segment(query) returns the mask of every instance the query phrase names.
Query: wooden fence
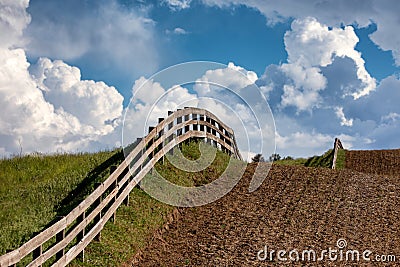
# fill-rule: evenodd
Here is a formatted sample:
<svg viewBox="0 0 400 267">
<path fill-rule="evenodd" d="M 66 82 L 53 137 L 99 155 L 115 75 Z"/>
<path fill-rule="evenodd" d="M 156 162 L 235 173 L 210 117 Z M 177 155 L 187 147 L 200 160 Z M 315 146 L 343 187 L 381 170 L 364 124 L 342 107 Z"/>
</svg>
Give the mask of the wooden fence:
<svg viewBox="0 0 400 267">
<path fill-rule="evenodd" d="M 45 263 L 54 266 L 65 266 L 79 255 L 83 257 L 85 249 L 92 240 L 99 239 L 101 231 L 108 220 L 113 219 L 118 208 L 123 202 L 127 203 L 129 199 L 129 193 L 155 164 L 161 158 L 170 150 L 177 145 L 191 138 L 203 138 L 209 143 L 236 158 L 242 159 L 237 146 L 233 130 L 226 125 L 213 114 L 207 110 L 190 107 L 168 113 L 168 117 L 164 119 L 160 117 L 158 126 L 152 127 L 150 132 L 135 146 L 125 159 L 111 174 L 106 180 L 102 183 L 85 199 L 68 214 L 18 248 L 0 257 L 0 266 L 14 266 L 24 258 L 31 255 L 33 260 L 27 266 L 40 266 Z"/>
<path fill-rule="evenodd" d="M 332 165 L 332 169 L 336 169 L 336 164 L 338 151 L 339 149 L 343 149 L 342 143 L 341 142 L 339 138 L 335 138 L 334 147 L 334 153 Z"/>
</svg>

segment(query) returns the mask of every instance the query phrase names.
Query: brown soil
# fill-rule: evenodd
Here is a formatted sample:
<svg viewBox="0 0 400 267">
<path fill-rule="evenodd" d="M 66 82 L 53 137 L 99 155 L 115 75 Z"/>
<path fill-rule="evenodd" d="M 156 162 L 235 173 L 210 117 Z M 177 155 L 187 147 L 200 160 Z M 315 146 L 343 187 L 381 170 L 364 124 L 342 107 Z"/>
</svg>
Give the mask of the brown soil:
<svg viewBox="0 0 400 267">
<path fill-rule="evenodd" d="M 345 168 L 355 170 L 360 172 L 376 174 L 393 175 L 400 177 L 400 149 L 396 149 L 394 150 L 384 150 L 346 151 L 346 155 Z"/>
<path fill-rule="evenodd" d="M 304 261 L 279 261 L 275 256 L 272 261 L 261 261 L 257 259 L 257 252 L 267 246 L 269 251 L 283 249 L 287 251 L 294 249 L 301 251 L 312 248 L 320 258 L 321 250 L 332 248 L 337 250 L 336 241 L 343 237 L 347 242 L 347 246 L 343 251 L 350 249 L 362 252 L 367 249 L 372 251 L 371 260 L 378 254 L 392 254 L 397 256 L 397 263 L 389 263 L 388 266 L 400 266 L 400 179 L 390 176 L 366 174 L 349 170 L 336 171 L 325 168 L 312 168 L 274 165 L 261 187 L 251 194 L 247 191 L 255 165 L 250 164 L 246 173 L 237 186 L 228 195 L 213 203 L 200 207 L 179 209 L 179 216 L 166 226 L 166 230 L 154 235 L 152 243 L 129 264 L 134 266 L 293 266 L 383 266 L 375 262 L 335 260 L 331 262 L 327 256 L 320 262 Z"/>
</svg>

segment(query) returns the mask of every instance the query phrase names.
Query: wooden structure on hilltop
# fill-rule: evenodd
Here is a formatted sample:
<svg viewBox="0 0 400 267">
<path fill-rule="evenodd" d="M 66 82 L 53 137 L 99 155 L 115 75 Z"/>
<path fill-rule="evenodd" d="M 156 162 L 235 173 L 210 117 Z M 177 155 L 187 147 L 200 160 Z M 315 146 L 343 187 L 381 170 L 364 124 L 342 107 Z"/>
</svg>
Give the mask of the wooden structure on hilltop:
<svg viewBox="0 0 400 267">
<path fill-rule="evenodd" d="M 238 159 L 242 159 L 237 146 L 233 130 L 221 121 L 212 113 L 203 109 L 189 107 L 173 112 L 168 112 L 168 118 L 159 118 L 159 124 L 154 127 L 150 127 L 148 135 L 138 140 L 124 160 L 110 175 L 106 180 L 102 183 L 85 199 L 68 214 L 18 248 L 0 257 L 0 266 L 14 266 L 27 256 L 32 255 L 32 260 L 28 266 L 40 266 L 45 263 L 49 263 L 53 266 L 65 266 L 80 254 L 83 258 L 85 249 L 93 239 L 100 239 L 101 231 L 108 220 L 115 219 L 115 213 L 122 203 L 128 203 L 130 192 L 143 178 L 159 159 L 180 143 L 192 138 L 200 138 Z"/>
</svg>

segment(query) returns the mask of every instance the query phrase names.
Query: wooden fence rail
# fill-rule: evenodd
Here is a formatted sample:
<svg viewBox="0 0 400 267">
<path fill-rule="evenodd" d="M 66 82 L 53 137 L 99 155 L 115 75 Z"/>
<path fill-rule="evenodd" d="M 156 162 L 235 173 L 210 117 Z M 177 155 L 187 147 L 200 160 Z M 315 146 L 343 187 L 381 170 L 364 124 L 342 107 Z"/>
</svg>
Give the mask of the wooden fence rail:
<svg viewBox="0 0 400 267">
<path fill-rule="evenodd" d="M 126 157 L 124 161 L 114 170 L 106 180 L 102 183 L 85 199 L 67 215 L 28 241 L 20 247 L 0 257 L 0 267 L 7 266 L 14 266 L 27 256 L 32 255 L 33 260 L 27 266 L 39 266 L 48 262 L 53 266 L 65 266 L 79 255 L 83 255 L 85 247 L 94 239 L 99 236 L 106 222 L 115 216 L 116 211 L 120 205 L 126 201 L 131 191 L 143 178 L 156 162 L 177 145 L 191 138 L 204 138 L 209 143 L 236 158 L 242 159 L 237 146 L 233 130 L 226 125 L 210 112 L 203 109 L 189 107 L 173 112 L 168 112 L 168 118 L 159 118 L 159 124 L 151 129 L 148 135 L 143 138 Z"/>
<path fill-rule="evenodd" d="M 332 165 L 332 169 L 336 169 L 336 164 L 338 151 L 339 149 L 343 149 L 343 146 L 339 138 L 335 138 L 334 145 L 334 153 Z"/>
</svg>

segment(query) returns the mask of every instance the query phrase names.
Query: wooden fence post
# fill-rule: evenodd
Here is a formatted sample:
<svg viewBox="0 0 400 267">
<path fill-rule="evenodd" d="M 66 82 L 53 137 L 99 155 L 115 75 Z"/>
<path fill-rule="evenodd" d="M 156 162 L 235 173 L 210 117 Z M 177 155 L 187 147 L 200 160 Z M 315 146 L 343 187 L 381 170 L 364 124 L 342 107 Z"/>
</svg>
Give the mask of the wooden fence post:
<svg viewBox="0 0 400 267">
<path fill-rule="evenodd" d="M 112 216 L 111 219 L 111 220 L 115 225 L 116 219 L 116 211 L 115 211 Z M 113 188 L 113 190 L 118 187 L 118 181 L 116 178 Z M 116 202 L 117 198 L 117 193 L 114 197 L 114 200 L 112 201 Z"/>
<path fill-rule="evenodd" d="M 174 124 L 174 120 L 168 124 L 167 131 L 171 130 L 172 129 Z M 172 134 L 168 137 L 167 142 L 167 144 L 171 142 L 173 139 L 173 134 Z M 168 153 L 171 155 L 173 155 L 173 149 L 171 149 Z M 173 113 L 172 111 L 168 111 L 168 116 L 169 116 Z"/>
<path fill-rule="evenodd" d="M 94 219 L 94 223 L 96 224 L 101 220 L 102 216 L 102 211 L 100 211 L 96 217 Z M 100 205 L 100 204 L 102 201 L 102 196 L 101 194 L 97 200 L 96 200 L 94 205 L 96 206 Z M 94 239 L 99 242 L 101 241 L 101 230 L 95 237 Z M 102 183 L 96 183 L 96 187 L 97 187 Z"/>
<path fill-rule="evenodd" d="M 58 243 L 62 241 L 65 237 L 65 229 L 62 230 L 58 233 L 56 235 L 56 243 Z M 57 261 L 62 258 L 63 255 L 64 257 L 65 252 L 65 248 L 62 249 L 56 253 L 56 261 Z M 60 217 L 59 219 L 63 218 L 64 217 Z"/>
<path fill-rule="evenodd" d="M 114 224 L 116 220 L 116 211 L 112 214 L 111 220 Z M 110 176 L 117 168 L 117 166 L 113 165 L 110 168 Z M 113 190 L 118 187 L 118 178 L 116 178 L 115 182 L 112 188 Z M 116 196 L 115 194 L 113 202 L 114 200 L 114 203 L 117 199 L 117 194 Z"/>
<path fill-rule="evenodd" d="M 157 140 L 159 137 L 160 139 L 163 134 L 164 136 L 164 128 L 160 130 Z M 165 141 L 163 141 L 160 145 L 160 149 L 157 149 L 157 153 L 158 152 L 163 149 Z M 164 119 L 165 118 L 158 118 L 158 123 L 161 123 Z M 164 156 L 160 159 L 162 160 L 162 164 L 164 165 Z"/>
<path fill-rule="evenodd" d="M 339 149 L 343 149 L 343 146 L 339 138 L 335 138 L 334 145 L 334 154 L 332 164 L 332 169 L 336 169 L 336 164 L 338 151 Z"/>
<path fill-rule="evenodd" d="M 85 227 L 77 236 L 77 243 L 78 243 L 84 238 L 85 232 Z M 85 220 L 86 215 L 86 211 L 84 211 L 77 219 L 77 223 L 79 224 L 81 222 Z M 85 258 L 85 251 L 84 248 L 78 256 L 82 261 L 83 262 Z"/>
</svg>

